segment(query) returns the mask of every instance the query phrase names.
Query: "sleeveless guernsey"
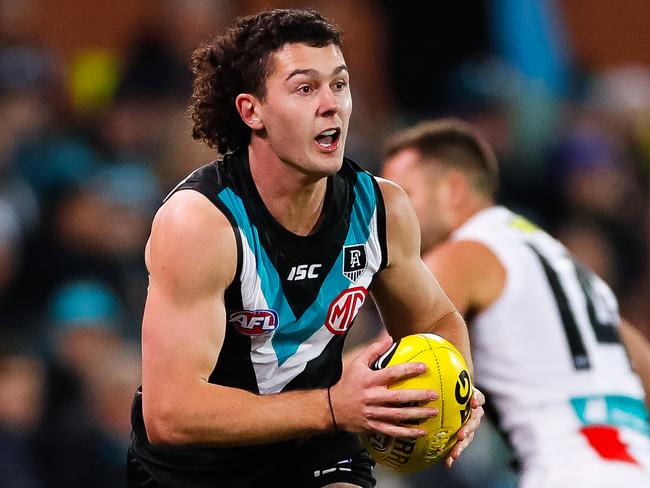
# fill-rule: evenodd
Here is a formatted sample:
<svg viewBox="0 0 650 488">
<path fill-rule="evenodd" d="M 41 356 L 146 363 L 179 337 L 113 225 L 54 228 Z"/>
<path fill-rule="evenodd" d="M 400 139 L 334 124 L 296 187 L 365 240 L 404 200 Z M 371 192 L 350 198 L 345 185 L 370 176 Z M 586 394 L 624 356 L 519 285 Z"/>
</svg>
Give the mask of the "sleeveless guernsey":
<svg viewBox="0 0 650 488">
<path fill-rule="evenodd" d="M 344 339 L 366 297 L 374 277 L 386 264 L 385 212 L 380 191 L 375 178 L 347 158 L 338 172 L 329 178 L 320 222 L 312 233 L 306 236 L 293 234 L 278 223 L 266 208 L 254 184 L 246 153 L 233 153 L 192 173 L 173 190 L 167 198 L 180 190 L 194 190 L 208 198 L 230 221 L 236 238 L 238 259 L 236 277 L 225 292 L 226 330 L 223 346 L 209 382 L 243 389 L 262 395 L 298 389 L 325 388 L 337 382 L 341 374 L 341 358 Z M 135 395 L 132 413 L 133 437 L 131 451 L 138 461 L 157 481 L 182 486 L 216 486 L 215 481 L 247 476 L 249 472 L 272 466 L 306 440 L 289 441 L 270 445 L 232 448 L 163 448 L 149 444 L 142 416 L 141 391 Z M 333 438 L 332 450 L 339 448 L 353 452 L 361 450 L 355 435 L 337 433 Z"/>
<path fill-rule="evenodd" d="M 494 408 L 499 426 L 507 436 L 525 472 L 540 472 L 545 482 L 530 482 L 521 486 L 566 486 L 593 486 L 588 480 L 593 475 L 601 484 L 608 476 L 593 466 L 623 466 L 635 479 L 645 470 L 642 479 L 650 480 L 650 431 L 642 386 L 638 377 L 632 369 L 618 335 L 619 313 L 615 296 L 604 282 L 574 259 L 562 244 L 523 218 L 502 207 L 491 207 L 477 213 L 453 234 L 452 239 L 479 241 L 492 251 L 506 271 L 505 287 L 496 302 L 475 317 L 470 326 L 470 332 L 477 384 L 485 390 L 490 406 Z M 578 485 L 570 485 L 571 475 L 582 480 Z M 612 486 L 629 486 L 622 477 Z"/>
</svg>

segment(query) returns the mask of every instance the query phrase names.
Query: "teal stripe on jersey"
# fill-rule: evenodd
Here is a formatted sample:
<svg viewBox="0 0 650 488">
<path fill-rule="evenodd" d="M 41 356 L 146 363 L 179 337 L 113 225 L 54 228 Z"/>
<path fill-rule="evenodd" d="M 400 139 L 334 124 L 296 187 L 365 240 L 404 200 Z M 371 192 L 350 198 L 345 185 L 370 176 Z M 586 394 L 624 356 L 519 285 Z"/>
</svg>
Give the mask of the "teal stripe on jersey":
<svg viewBox="0 0 650 488">
<path fill-rule="evenodd" d="M 277 329 L 271 340 L 280 365 L 295 353 L 300 345 L 315 333 L 324 324 L 330 304 L 341 292 L 349 287 L 351 281 L 343 275 L 343 248 L 340 253 L 323 283 L 315 300 L 303 314 L 299 321 Z M 360 172 L 354 188 L 355 194 L 355 200 L 351 214 L 350 225 L 344 245 L 360 244 L 367 243 L 370 231 L 370 223 L 375 210 L 376 198 L 370 175 Z"/>
<path fill-rule="evenodd" d="M 350 228 L 344 245 L 360 244 L 366 242 L 369 236 L 370 229 L 369 227 L 371 219 L 375 210 L 376 200 L 375 189 L 369 174 L 364 172 L 357 172 L 357 181 L 354 188 L 355 192 L 355 202 L 352 211 L 350 222 Z"/>
<path fill-rule="evenodd" d="M 648 413 L 644 403 L 641 399 L 615 395 L 601 395 L 597 396 L 592 396 L 571 398 L 570 401 L 576 414 L 583 425 L 611 425 L 619 427 L 626 427 L 637 431 L 645 435 L 650 436 L 650 427 L 648 424 Z"/>
<path fill-rule="evenodd" d="M 343 275 L 343 249 L 341 251 L 328 275 L 325 279 L 314 302 L 309 306 L 299 319 L 296 318 L 284 295 L 279 275 L 259 241 L 257 228 L 249 222 L 242 199 L 226 187 L 218 195 L 220 199 L 231 211 L 239 227 L 245 235 L 252 252 L 256 257 L 257 265 L 257 272 L 261 282 L 261 289 L 269 308 L 275 310 L 279 317 L 279 325 L 273 335 L 271 343 L 275 351 L 279 367 L 295 353 L 301 344 L 314 334 L 324 324 L 330 303 L 337 297 L 340 292 L 349 287 L 351 281 Z M 375 210 L 376 197 L 370 176 L 366 173 L 358 173 L 358 178 L 354 188 L 355 194 L 355 202 L 352 209 L 350 226 L 344 245 L 363 244 L 368 240 L 371 220 Z"/>
<path fill-rule="evenodd" d="M 262 292 L 269 307 L 278 313 L 280 325 L 295 322 L 295 316 L 282 291 L 281 280 L 275 268 L 259 240 L 257 228 L 250 223 L 243 203 L 240 197 L 229 188 L 225 188 L 218 193 L 219 199 L 229 208 L 239 228 L 244 234 L 252 253 L 256 257 L 257 273 L 260 279 Z"/>
</svg>

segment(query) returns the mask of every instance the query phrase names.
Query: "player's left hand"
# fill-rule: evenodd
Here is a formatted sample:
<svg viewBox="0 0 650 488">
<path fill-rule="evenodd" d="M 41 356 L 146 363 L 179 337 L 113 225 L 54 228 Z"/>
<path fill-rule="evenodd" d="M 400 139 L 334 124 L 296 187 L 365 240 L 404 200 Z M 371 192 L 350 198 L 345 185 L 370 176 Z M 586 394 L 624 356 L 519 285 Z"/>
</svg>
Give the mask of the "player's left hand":
<svg viewBox="0 0 650 488">
<path fill-rule="evenodd" d="M 449 469 L 454 462 L 469 445 L 473 440 L 475 432 L 479 427 L 481 419 L 484 414 L 483 406 L 485 402 L 485 396 L 476 388 L 474 388 L 474 393 L 470 402 L 472 408 L 470 417 L 466 424 L 459 430 L 457 435 L 458 441 L 452 450 L 450 454 L 445 460 L 446 465 Z"/>
</svg>

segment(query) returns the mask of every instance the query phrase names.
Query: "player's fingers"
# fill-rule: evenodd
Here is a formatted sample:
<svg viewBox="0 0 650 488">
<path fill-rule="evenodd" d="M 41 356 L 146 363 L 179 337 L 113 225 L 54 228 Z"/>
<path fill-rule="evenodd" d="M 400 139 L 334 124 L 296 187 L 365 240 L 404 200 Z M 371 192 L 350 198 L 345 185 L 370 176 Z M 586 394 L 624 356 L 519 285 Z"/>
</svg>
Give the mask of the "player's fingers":
<svg viewBox="0 0 650 488">
<path fill-rule="evenodd" d="M 417 427 L 412 427 L 385 422 L 373 422 L 369 424 L 372 431 L 390 436 L 413 439 L 424 437 L 428 433 L 424 429 Z"/>
<path fill-rule="evenodd" d="M 471 426 L 469 422 L 460 428 L 457 434 L 458 443 L 462 442 L 471 435 L 473 436 L 474 432 L 477 430 L 479 423 L 473 424 Z"/>
<path fill-rule="evenodd" d="M 472 409 L 470 417 L 466 425 L 461 429 L 467 432 L 465 433 L 471 433 L 477 430 L 480 424 L 482 416 L 484 415 L 483 407 L 477 407 L 476 409 Z"/>
<path fill-rule="evenodd" d="M 485 404 L 485 397 L 481 391 L 476 388 L 474 388 L 474 393 L 471 399 L 471 406 L 472 408 L 476 408 Z"/>
<path fill-rule="evenodd" d="M 459 458 L 461 454 L 471 443 L 474 437 L 474 431 L 464 438 L 464 440 L 457 443 L 452 450 L 451 456 L 455 461 Z"/>
<path fill-rule="evenodd" d="M 427 368 L 426 364 L 419 362 L 408 362 L 406 363 L 398 364 L 386 367 L 375 372 L 375 378 L 378 383 L 386 385 L 393 383 L 399 380 L 417 376 L 425 372 Z"/>
<path fill-rule="evenodd" d="M 425 402 L 437 400 L 439 398 L 439 394 L 436 390 L 416 389 L 387 389 L 387 388 L 381 391 L 381 398 L 377 399 L 379 403 L 405 404 L 415 402 Z"/>
<path fill-rule="evenodd" d="M 460 457 L 462 453 L 471 442 L 474 436 L 473 432 L 466 437 L 464 441 L 457 443 L 452 450 L 445 460 L 445 465 L 446 463 L 447 468 L 451 468 L 454 462 Z"/>
<path fill-rule="evenodd" d="M 388 351 L 394 343 L 389 335 L 384 335 L 377 341 L 368 346 L 359 356 L 359 359 L 365 364 L 371 366 L 377 359 Z"/>
<path fill-rule="evenodd" d="M 445 460 L 445 464 L 447 468 L 451 468 L 451 467 L 457 458 L 459 457 L 461 452 L 462 452 L 462 448 L 458 447 L 458 448 L 455 447 L 451 452 L 455 454 L 449 454 Z M 456 457 L 453 456 L 455 455 Z"/>
<path fill-rule="evenodd" d="M 391 423 L 413 423 L 437 416 L 439 412 L 437 408 L 413 406 L 403 406 L 401 407 L 378 407 L 374 409 L 369 413 L 369 417 L 375 420 L 380 420 Z"/>
</svg>

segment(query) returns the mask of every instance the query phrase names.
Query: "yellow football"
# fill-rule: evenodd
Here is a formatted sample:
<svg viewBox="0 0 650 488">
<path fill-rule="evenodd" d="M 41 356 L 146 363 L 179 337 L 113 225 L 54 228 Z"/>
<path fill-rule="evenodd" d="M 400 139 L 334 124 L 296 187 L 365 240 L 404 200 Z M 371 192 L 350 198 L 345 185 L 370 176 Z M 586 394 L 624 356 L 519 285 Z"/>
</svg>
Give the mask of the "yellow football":
<svg viewBox="0 0 650 488">
<path fill-rule="evenodd" d="M 397 438 L 377 433 L 361 436 L 362 443 L 377 462 L 401 473 L 408 473 L 422 470 L 445 458 L 457 441 L 456 434 L 470 416 L 470 399 L 473 392 L 473 388 L 467 364 L 458 350 L 448 341 L 434 334 L 414 334 L 403 338 L 392 345 L 390 349 L 375 362 L 374 369 L 381 369 L 389 366 L 413 361 L 425 363 L 428 369 L 419 376 L 396 382 L 388 387 L 403 389 L 434 389 L 440 394 L 437 400 L 423 403 L 423 406 L 438 408 L 438 416 L 421 421 L 418 426 L 427 430 L 427 436 L 417 439 Z"/>
</svg>

